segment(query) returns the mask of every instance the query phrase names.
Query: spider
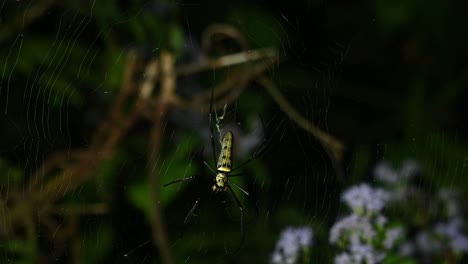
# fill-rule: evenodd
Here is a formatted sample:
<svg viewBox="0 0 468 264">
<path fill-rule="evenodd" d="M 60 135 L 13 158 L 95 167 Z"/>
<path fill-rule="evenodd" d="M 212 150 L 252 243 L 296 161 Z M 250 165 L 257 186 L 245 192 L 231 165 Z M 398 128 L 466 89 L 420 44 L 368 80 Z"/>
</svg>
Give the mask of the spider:
<svg viewBox="0 0 468 264">
<path fill-rule="evenodd" d="M 213 134 L 213 123 L 212 119 L 213 111 L 213 88 L 211 94 L 209 113 L 210 139 L 212 150 L 214 164 L 216 164 L 216 170 L 211 167 L 206 161 L 202 162 L 214 173 L 213 184 L 211 188 L 214 193 L 220 193 L 228 191 L 232 194 L 240 212 L 241 241 L 238 250 L 243 243 L 245 236 L 245 234 L 243 221 L 244 207 L 236 195 L 231 186 L 234 186 L 248 197 L 251 197 L 250 193 L 229 179 L 232 177 L 239 176 L 243 174 L 233 174 L 231 173 L 246 165 L 254 159 L 263 151 L 263 147 L 258 148 L 252 155 L 250 158 L 233 169 L 232 166 L 232 161 L 233 135 L 231 131 L 225 132 L 220 142 L 221 148 L 218 159 L 216 159 L 216 153 L 215 142 Z M 193 206 L 185 217 L 184 224 L 187 224 L 197 208 L 199 206 L 200 198 L 197 198 Z M 165 184 L 164 187 L 189 180 L 195 179 L 195 175 L 183 178 L 177 179 Z"/>
</svg>

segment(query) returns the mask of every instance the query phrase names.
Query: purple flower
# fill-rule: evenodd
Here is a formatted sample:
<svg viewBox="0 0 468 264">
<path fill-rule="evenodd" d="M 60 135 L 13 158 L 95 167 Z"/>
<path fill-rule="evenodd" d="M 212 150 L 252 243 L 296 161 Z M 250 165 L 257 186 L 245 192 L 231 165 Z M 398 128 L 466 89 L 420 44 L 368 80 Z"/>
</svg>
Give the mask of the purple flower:
<svg viewBox="0 0 468 264">
<path fill-rule="evenodd" d="M 446 188 L 439 191 L 439 195 L 440 199 L 444 202 L 444 205 L 447 211 L 448 217 L 456 217 L 462 214 L 462 212 L 460 204 L 460 197 L 461 195 L 459 191 L 450 188 Z"/>
<path fill-rule="evenodd" d="M 457 218 L 453 218 L 450 222 L 446 223 L 440 223 L 436 225 L 435 229 L 435 233 L 445 237 L 448 239 L 449 245 L 454 252 L 468 252 L 468 238 L 462 232 L 462 221 Z"/>
<path fill-rule="evenodd" d="M 440 242 L 435 239 L 426 231 L 421 231 L 416 237 L 416 244 L 418 249 L 422 252 L 426 254 L 432 254 L 441 250 L 442 246 Z"/>
<path fill-rule="evenodd" d="M 335 255 L 334 264 L 359 264 L 363 263 L 370 264 L 379 263 L 385 258 L 385 254 L 374 249 L 370 245 L 362 244 L 355 244 L 350 247 L 349 252 L 344 252 L 336 256 Z"/>
<path fill-rule="evenodd" d="M 375 219 L 375 223 L 376 223 L 378 227 L 383 227 L 387 224 L 388 220 L 385 216 L 381 215 L 377 215 L 377 217 Z"/>
<path fill-rule="evenodd" d="M 336 256 L 335 255 L 334 263 L 337 264 L 349 264 L 354 263 L 351 255 L 345 252 L 340 254 Z"/>
<path fill-rule="evenodd" d="M 456 252 L 468 252 L 468 239 L 466 236 L 462 235 L 458 235 L 458 236 L 452 238 L 451 245 L 452 249 Z"/>
<path fill-rule="evenodd" d="M 330 234 L 329 241 L 333 244 L 337 244 L 341 241 L 346 241 L 350 240 L 355 241 L 359 238 L 359 240 L 371 241 L 375 236 L 375 231 L 373 227 L 368 218 L 364 217 L 354 214 L 352 214 L 342 219 L 335 223 L 331 229 Z"/>
<path fill-rule="evenodd" d="M 376 179 L 382 182 L 391 185 L 407 184 L 414 176 L 418 174 L 422 171 L 421 167 L 417 161 L 411 160 L 406 160 L 402 165 L 399 172 L 392 167 L 386 162 L 381 162 L 376 165 L 374 169 L 374 174 Z"/>
<path fill-rule="evenodd" d="M 296 260 L 299 258 L 301 251 L 305 250 L 310 247 L 313 235 L 312 230 L 307 227 L 293 228 L 289 227 L 284 230 L 281 234 L 280 238 L 277 243 L 275 250 L 271 258 L 271 263 L 277 264 L 278 263 L 296 263 Z"/>
<path fill-rule="evenodd" d="M 415 176 L 421 173 L 422 169 L 420 165 L 417 161 L 413 160 L 407 160 L 402 164 L 400 174 L 403 179 L 407 182 L 413 178 Z"/>
<path fill-rule="evenodd" d="M 349 189 L 343 194 L 342 199 L 355 213 L 360 214 L 366 214 L 371 215 L 380 212 L 385 205 L 389 201 L 390 197 L 389 193 L 381 189 L 375 188 L 375 189 L 366 184 L 359 184 L 361 185 L 354 186 Z"/>
<path fill-rule="evenodd" d="M 352 214 L 343 218 L 334 224 L 330 231 L 329 241 L 333 244 L 337 244 L 344 251 L 335 257 L 334 261 L 336 264 L 347 263 L 354 263 L 358 264 L 365 263 L 381 263 L 386 256 L 386 252 L 380 250 L 383 248 L 390 250 L 395 247 L 396 242 L 403 236 L 403 229 L 399 228 L 389 228 L 386 226 L 389 220 L 385 216 L 381 214 L 381 211 L 390 200 L 390 194 L 383 189 L 373 188 L 366 184 L 361 184 L 350 188 L 343 194 L 342 199 L 353 211 Z"/>
<path fill-rule="evenodd" d="M 397 228 L 393 228 L 386 230 L 385 237 L 383 244 L 384 248 L 388 250 L 394 247 L 395 244 L 397 240 L 401 239 L 403 237 L 404 233 L 403 229 L 399 227 L 395 227 Z"/>
<path fill-rule="evenodd" d="M 397 184 L 400 182 L 400 178 L 398 173 L 386 162 L 380 162 L 375 166 L 374 171 L 375 178 L 381 182 L 393 185 Z"/>
<path fill-rule="evenodd" d="M 374 249 L 371 245 L 365 244 L 352 244 L 350 250 L 352 254 L 355 261 L 355 262 L 352 263 L 364 263 L 368 264 L 379 263 L 385 258 L 385 254 Z"/>
<path fill-rule="evenodd" d="M 405 256 L 410 256 L 415 254 L 416 250 L 414 243 L 413 243 L 410 241 L 405 241 L 400 245 L 399 250 L 400 255 Z"/>
</svg>

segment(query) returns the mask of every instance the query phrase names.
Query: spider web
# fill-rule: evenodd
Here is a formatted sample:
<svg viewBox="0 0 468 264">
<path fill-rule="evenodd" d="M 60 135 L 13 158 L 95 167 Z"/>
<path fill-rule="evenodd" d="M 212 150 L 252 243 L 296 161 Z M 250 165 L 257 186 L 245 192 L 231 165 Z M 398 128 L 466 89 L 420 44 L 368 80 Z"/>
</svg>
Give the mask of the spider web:
<svg viewBox="0 0 468 264">
<path fill-rule="evenodd" d="M 399 71 L 400 82 L 409 78 L 407 90 L 391 78 L 388 64 L 401 65 L 401 61 L 386 55 L 385 42 L 374 35 L 373 17 L 349 26 L 342 15 L 343 3 L 300 3 L 300 12 L 279 3 L 244 3 L 225 5 L 211 1 L 165 3 L 157 1 L 3 1 L 0 5 L 0 123 L 2 128 L 0 146 L 0 263 L 58 262 L 65 263 L 144 263 L 271 262 L 280 233 L 289 227 L 306 227 L 313 231 L 313 240 L 297 258 L 322 263 L 331 262 L 342 249 L 330 242 L 329 233 L 334 224 L 352 210 L 343 203 L 342 192 L 355 185 L 365 183 L 376 188 L 385 188 L 385 184 L 377 182 L 375 167 L 386 165 L 386 175 L 404 175 L 405 164 L 417 164 L 414 176 L 404 184 L 416 197 L 408 206 L 390 205 L 384 211 L 390 222 L 418 231 L 404 237 L 414 248 L 404 258 L 424 261 L 443 260 L 445 256 L 424 252 L 417 242 L 419 232 L 434 233 L 437 226 L 451 221 L 446 206 L 453 209 L 457 202 L 436 196 L 448 190 L 465 197 L 467 188 L 466 127 L 463 121 L 464 78 L 449 83 L 446 73 L 438 82 L 447 89 L 430 90 L 430 75 L 425 71 L 420 79 L 410 79 L 408 72 Z M 210 88 L 215 88 L 215 160 L 220 152 L 219 136 L 229 129 L 234 135 L 233 168 L 253 158 L 233 174 L 232 181 L 250 193 L 251 197 L 232 187 L 244 208 L 243 220 L 235 200 L 229 192 L 217 195 L 211 191 L 214 175 L 204 162 L 215 168 L 208 118 Z M 392 32 L 404 31 L 380 6 L 368 5 L 391 39 L 396 39 Z M 218 58 L 230 58 L 234 54 L 245 59 L 228 65 L 208 64 Z M 456 261 L 463 261 L 465 252 L 442 248 Z M 164 187 L 165 182 L 190 176 L 196 179 Z M 171 55 L 174 60 L 173 73 L 164 68 Z M 169 92 L 171 72 L 175 77 L 175 92 Z M 396 247 L 386 256 L 403 255 Z M 450 104 L 447 114 L 436 111 Z M 456 215 L 466 223 L 462 208 Z M 357 24 L 370 32 L 356 32 Z M 246 238 L 240 230 L 242 220 Z M 456 68 L 453 74 L 464 72 Z"/>
</svg>

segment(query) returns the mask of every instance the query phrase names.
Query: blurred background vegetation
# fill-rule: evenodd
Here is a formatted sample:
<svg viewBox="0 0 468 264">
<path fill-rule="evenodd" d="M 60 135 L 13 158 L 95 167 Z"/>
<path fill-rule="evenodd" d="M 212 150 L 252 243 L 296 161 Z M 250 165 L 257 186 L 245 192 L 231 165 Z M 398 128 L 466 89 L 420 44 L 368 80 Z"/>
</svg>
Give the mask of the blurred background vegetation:
<svg viewBox="0 0 468 264">
<path fill-rule="evenodd" d="M 328 244 L 328 230 L 342 210 L 339 199 L 342 188 L 372 178 L 372 165 L 383 159 L 397 165 L 408 158 L 420 161 L 425 173 L 419 184 L 432 190 L 447 186 L 468 190 L 467 145 L 468 51 L 467 3 L 462 1 L 238 1 L 227 4 L 220 1 L 87 1 L 20 0 L 3 2 L 0 8 L 0 196 L 0 259 L 2 263 L 218 263 L 267 263 L 281 230 L 287 226 L 308 225 L 314 229 L 314 244 L 311 255 L 315 263 L 330 263 L 335 250 Z M 252 193 L 252 200 L 235 190 L 246 209 L 244 217 L 245 239 L 242 243 L 239 210 L 230 194 L 214 195 L 211 191 L 213 173 L 203 164 L 204 160 L 213 166 L 208 117 L 211 88 L 218 115 L 226 105 L 226 115 L 220 127 L 235 131 L 234 167 L 261 150 L 234 181 Z M 165 182 L 197 174 L 198 179 L 163 188 Z M 186 226 L 184 219 L 197 198 L 201 198 L 199 209 Z M 240 242 L 243 246 L 238 252 L 232 253 Z"/>
</svg>

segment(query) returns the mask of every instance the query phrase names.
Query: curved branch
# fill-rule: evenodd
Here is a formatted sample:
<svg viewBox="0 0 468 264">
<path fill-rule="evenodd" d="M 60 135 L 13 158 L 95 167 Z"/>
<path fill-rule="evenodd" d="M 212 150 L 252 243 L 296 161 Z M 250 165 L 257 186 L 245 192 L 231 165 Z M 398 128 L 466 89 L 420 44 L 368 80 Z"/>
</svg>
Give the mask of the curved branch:
<svg viewBox="0 0 468 264">
<path fill-rule="evenodd" d="M 324 146 L 326 150 L 330 149 L 333 156 L 332 158 L 338 160 L 336 161 L 341 161 L 344 149 L 345 149 L 344 145 L 338 140 L 329 134 L 321 130 L 315 126 L 308 120 L 301 115 L 294 108 L 287 100 L 279 91 L 275 84 L 269 79 L 263 76 L 256 79 L 260 84 L 265 87 L 267 91 L 283 111 L 287 115 L 302 128 L 310 133 L 320 141 Z"/>
</svg>

